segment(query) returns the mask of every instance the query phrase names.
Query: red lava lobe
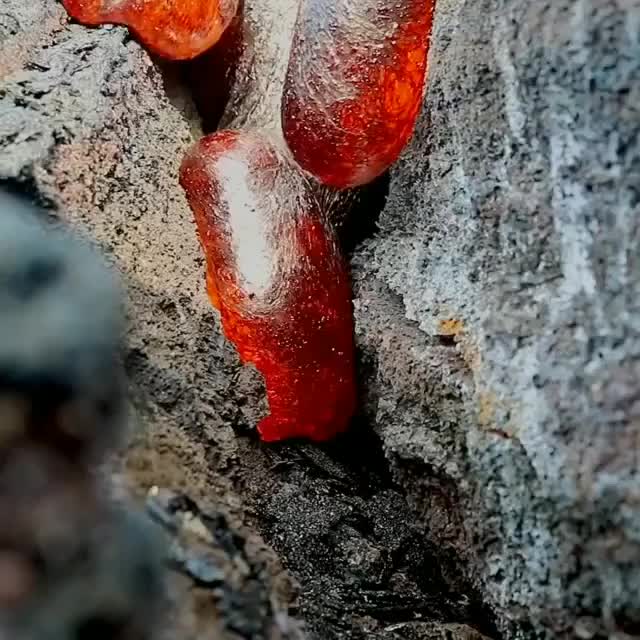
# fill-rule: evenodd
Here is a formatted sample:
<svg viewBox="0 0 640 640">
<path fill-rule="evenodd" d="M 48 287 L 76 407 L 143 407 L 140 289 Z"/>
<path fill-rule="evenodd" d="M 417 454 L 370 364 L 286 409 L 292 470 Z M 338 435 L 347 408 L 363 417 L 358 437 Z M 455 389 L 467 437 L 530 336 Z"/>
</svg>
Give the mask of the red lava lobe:
<svg viewBox="0 0 640 640">
<path fill-rule="evenodd" d="M 263 441 L 273 441 L 300 437 L 318 441 L 327 440 L 346 429 L 356 405 L 351 287 L 346 263 L 341 254 L 334 235 L 300 171 L 266 138 L 251 132 L 221 131 L 204 138 L 187 153 L 181 168 L 181 181 L 195 216 L 201 244 L 206 256 L 208 293 L 213 304 L 220 312 L 225 335 L 234 343 L 244 363 L 253 363 L 265 378 L 270 414 L 257 425 Z"/>
<path fill-rule="evenodd" d="M 62 0 L 67 12 L 75 19 L 84 24 L 93 25 L 108 23 L 120 24 L 128 27 L 146 47 L 161 56 L 175 60 L 191 59 L 206 51 L 217 42 L 237 11 L 239 0 Z"/>
<path fill-rule="evenodd" d="M 422 101 L 429 41 L 432 25 L 435 0 L 364 0 L 357 2 L 350 0 L 302 0 L 286 78 L 282 108 L 282 121 L 285 138 L 297 162 L 323 183 L 338 188 L 348 188 L 368 183 L 383 172 L 395 161 L 412 134 Z"/>
</svg>

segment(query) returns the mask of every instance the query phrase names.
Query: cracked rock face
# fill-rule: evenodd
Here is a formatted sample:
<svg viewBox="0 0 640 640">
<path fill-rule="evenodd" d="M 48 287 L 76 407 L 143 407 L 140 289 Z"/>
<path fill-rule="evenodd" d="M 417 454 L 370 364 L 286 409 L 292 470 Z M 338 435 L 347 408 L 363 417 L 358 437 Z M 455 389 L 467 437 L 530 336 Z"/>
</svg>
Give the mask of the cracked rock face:
<svg viewBox="0 0 640 640">
<path fill-rule="evenodd" d="M 379 438 L 354 436 L 338 453 L 294 446 L 265 450 L 235 432 L 254 417 L 260 392 L 221 335 L 203 290 L 203 266 L 191 216 L 177 181 L 177 167 L 201 125 L 177 67 L 152 60 L 121 28 L 88 29 L 70 22 L 54 0 L 8 0 L 0 12 L 0 176 L 56 209 L 63 220 L 85 230 L 125 274 L 131 327 L 126 364 L 143 433 L 124 461 L 128 480 L 138 491 L 156 483 L 213 502 L 235 522 L 248 526 L 271 576 L 290 585 L 277 553 L 300 584 L 300 610 L 317 638 L 472 638 L 501 633 L 504 638 L 638 634 L 640 619 L 639 395 L 640 181 L 640 1 L 439 0 L 425 104 L 415 138 L 393 171 L 378 232 L 360 245 L 353 255 L 357 333 L 366 413 Z M 266 47 L 279 58 L 265 76 L 253 72 L 268 59 L 244 50 L 221 122 L 235 126 L 271 125 L 287 44 L 283 38 L 253 32 L 267 6 L 248 3 L 247 26 L 254 47 Z M 286 2 L 271 22 L 290 27 L 294 2 Z M 493 613 L 478 607 L 477 591 Z"/>
<path fill-rule="evenodd" d="M 458 555 L 500 616 L 505 634 L 532 632 L 548 634 L 640 632 L 640 478 L 640 252 L 640 2 L 559 1 L 549 2 L 440 0 L 430 61 L 430 79 L 421 121 L 414 141 L 392 173 L 389 198 L 380 218 L 380 232 L 355 255 L 357 333 L 374 378 L 368 407 L 396 472 L 429 526 L 430 536 Z"/>
</svg>

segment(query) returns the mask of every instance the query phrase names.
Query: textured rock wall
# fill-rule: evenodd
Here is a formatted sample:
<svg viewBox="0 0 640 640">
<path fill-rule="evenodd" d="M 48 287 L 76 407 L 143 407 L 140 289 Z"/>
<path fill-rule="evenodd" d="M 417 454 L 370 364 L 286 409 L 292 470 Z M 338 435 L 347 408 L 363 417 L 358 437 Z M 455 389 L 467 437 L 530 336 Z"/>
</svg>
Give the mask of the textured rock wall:
<svg viewBox="0 0 640 640">
<path fill-rule="evenodd" d="M 425 105 L 415 139 L 393 171 L 388 201 L 380 219 L 380 232 L 355 255 L 358 337 L 374 381 L 368 406 L 393 467 L 428 524 L 431 537 L 457 556 L 497 611 L 507 636 L 515 632 L 591 636 L 595 631 L 640 633 L 640 251 L 640 1 L 439 0 Z"/>
<path fill-rule="evenodd" d="M 272 126 L 278 86 L 286 65 L 267 56 L 286 56 L 286 35 L 268 27 L 292 25 L 295 2 L 248 2 L 238 30 L 248 45 L 238 58 L 238 73 L 225 73 L 216 54 L 188 68 L 154 60 L 120 28 L 88 29 L 68 21 L 60 4 L 51 0 L 7 0 L 0 11 L 0 187 L 9 182 L 47 205 L 52 219 L 72 226 L 98 244 L 125 276 L 130 322 L 126 360 L 134 404 L 134 438 L 115 480 L 141 496 L 154 485 L 188 493 L 209 513 L 222 513 L 246 543 L 258 576 L 234 573 L 227 587 L 241 581 L 243 589 L 216 589 L 222 596 L 218 607 L 207 589 L 197 589 L 181 575 L 171 596 L 175 603 L 159 638 L 289 639 L 299 635 L 288 614 L 305 619 L 309 637 L 396 640 L 400 638 L 480 638 L 494 628 L 474 597 L 446 589 L 433 546 L 425 545 L 420 521 L 413 518 L 402 493 L 385 472 L 379 444 L 364 427 L 324 450 L 299 443 L 264 448 L 245 429 L 260 413 L 261 386 L 250 368 L 241 368 L 233 349 L 224 339 L 204 289 L 204 268 L 190 212 L 178 183 L 178 167 L 185 150 L 202 131 L 184 77 L 201 79 L 190 87 L 199 100 L 224 95 L 215 82 L 229 83 L 230 105 L 209 103 L 233 126 Z M 234 58 L 234 48 L 217 54 Z"/>
<path fill-rule="evenodd" d="M 137 489 L 161 483 L 205 498 L 265 535 L 301 583 L 301 610 L 317 637 L 418 638 L 471 637 L 496 631 L 464 585 L 468 577 L 493 609 L 504 638 L 637 633 L 640 622 L 639 338 L 638 329 L 640 166 L 640 2 L 597 0 L 439 0 L 424 111 L 414 140 L 393 172 L 378 231 L 353 254 L 357 330 L 366 408 L 400 488 L 391 486 L 371 440 L 346 442 L 338 456 L 299 446 L 265 450 L 233 433 L 252 413 L 257 390 L 222 337 L 204 294 L 201 259 L 190 214 L 177 184 L 177 168 L 184 150 L 199 131 L 199 121 L 175 67 L 154 62 L 121 28 L 90 30 L 70 23 L 54 0 L 5 0 L 0 13 L 0 178 L 18 184 L 59 210 L 58 215 L 93 237 L 123 271 L 128 282 L 131 327 L 127 365 L 145 432 L 126 460 Z M 254 30 L 263 3 L 246 19 L 253 50 L 243 52 L 223 124 L 270 125 L 275 83 L 285 65 L 257 74 L 255 52 L 265 37 L 276 50 L 287 50 L 283 39 Z M 271 24 L 291 25 L 291 3 L 283 4 Z M 277 578 L 280 565 L 271 551 L 263 557 Z M 418 516 L 413 520 L 402 504 L 404 491 Z"/>
</svg>

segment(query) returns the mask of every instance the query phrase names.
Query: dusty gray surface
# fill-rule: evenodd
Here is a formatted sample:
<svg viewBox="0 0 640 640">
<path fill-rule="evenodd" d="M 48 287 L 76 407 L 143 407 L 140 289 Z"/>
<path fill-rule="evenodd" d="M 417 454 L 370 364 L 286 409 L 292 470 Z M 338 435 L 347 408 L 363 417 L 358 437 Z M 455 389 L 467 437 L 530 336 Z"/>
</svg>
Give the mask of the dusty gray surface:
<svg viewBox="0 0 640 640">
<path fill-rule="evenodd" d="M 205 298 L 203 265 L 191 215 L 178 185 L 177 170 L 186 147 L 200 132 L 199 120 L 181 79 L 194 71 L 153 60 L 120 27 L 94 30 L 68 23 L 62 8 L 52 1 L 38 0 L 26 7 L 22 0 L 11 0 L 3 6 L 0 63 L 0 178 L 46 204 L 57 217 L 96 242 L 122 272 L 128 288 L 129 334 L 125 361 L 135 406 L 133 440 L 117 480 L 141 498 L 153 484 L 189 494 L 209 513 L 223 513 L 242 540 L 260 579 L 254 598 L 243 591 L 225 608 L 206 590 L 196 589 L 179 577 L 172 589 L 173 608 L 165 635 L 169 638 L 282 638 L 282 616 L 303 617 L 309 638 L 477 638 L 493 629 L 491 620 L 471 591 L 448 589 L 433 547 L 424 543 L 423 525 L 414 517 L 386 471 L 380 446 L 366 426 L 325 451 L 305 445 L 264 447 L 245 432 L 260 410 L 261 387 L 249 370 L 240 368 L 233 349 L 221 336 L 216 316 Z M 251 77 L 231 79 L 232 96 L 243 96 L 233 85 L 267 91 L 264 82 L 252 83 L 264 71 L 277 84 L 284 68 L 282 61 L 271 65 L 250 52 L 239 65 Z M 232 101 L 226 118 L 249 118 L 254 125 L 277 121 L 252 99 Z M 280 56 L 282 40 L 263 36 L 250 39 Z M 257 26 L 259 13 L 247 13 L 248 26 Z"/>
<path fill-rule="evenodd" d="M 356 255 L 358 337 L 376 378 L 369 407 L 391 462 L 429 526 L 429 537 L 456 554 L 499 615 L 506 636 L 535 634 L 640 633 L 640 384 L 640 252 L 640 1 L 558 0 L 551 2 L 439 0 L 429 87 L 417 136 L 392 174 L 389 199 L 380 219 L 380 233 Z"/>
<path fill-rule="evenodd" d="M 95 240 L 123 272 L 129 288 L 130 335 L 126 360 L 140 427 L 125 461 L 124 481 L 140 495 L 153 484 L 185 491 L 211 509 L 225 513 L 246 539 L 250 555 L 262 562 L 275 609 L 304 617 L 311 638 L 476 638 L 481 634 L 526 637 L 637 633 L 640 622 L 638 432 L 638 283 L 640 2 L 440 0 L 425 110 L 415 140 L 394 170 L 379 232 L 354 254 L 357 326 L 366 414 L 377 434 L 361 418 L 354 434 L 324 450 L 308 446 L 263 447 L 242 431 L 255 412 L 261 389 L 222 337 L 203 290 L 203 268 L 191 216 L 176 180 L 182 153 L 201 128 L 193 105 L 180 80 L 186 70 L 152 60 L 119 28 L 92 30 L 70 24 L 54 0 L 5 0 L 0 16 L 0 175 L 52 206 L 63 219 Z M 244 51 L 237 76 L 225 74 L 232 98 L 223 123 L 261 125 L 272 123 L 273 91 L 284 66 Z M 184 639 L 230 632 L 226 615 L 185 597 L 176 615 Z M 283 39 L 261 34 L 250 40 L 281 56 Z M 275 629 L 260 627 L 244 637 L 268 637 Z"/>
</svg>

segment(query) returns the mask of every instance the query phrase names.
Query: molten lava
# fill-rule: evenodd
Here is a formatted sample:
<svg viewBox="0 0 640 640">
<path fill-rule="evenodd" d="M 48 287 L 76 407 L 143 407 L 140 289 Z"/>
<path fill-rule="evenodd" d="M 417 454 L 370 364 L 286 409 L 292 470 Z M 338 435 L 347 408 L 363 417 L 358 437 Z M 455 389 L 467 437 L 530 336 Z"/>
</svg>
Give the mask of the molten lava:
<svg viewBox="0 0 640 640">
<path fill-rule="evenodd" d="M 282 107 L 282 122 L 285 138 L 297 162 L 324 184 L 338 188 L 348 188 L 368 183 L 383 172 L 395 161 L 412 134 L 422 101 L 428 50 L 435 0 L 364 0 L 357 2 L 350 0 L 302 0 L 287 72 Z"/>
<path fill-rule="evenodd" d="M 264 377 L 271 412 L 257 427 L 264 441 L 303 437 L 318 441 L 327 440 L 346 429 L 356 406 L 351 289 L 347 266 L 325 216 L 299 169 L 266 137 L 245 131 L 221 131 L 200 140 L 188 153 L 181 167 L 181 181 L 194 214 L 207 265 L 207 287 L 211 301 L 220 312 L 225 335 L 234 343 L 243 362 L 253 363 Z"/>
<path fill-rule="evenodd" d="M 192 59 L 212 47 L 218 40 L 236 13 L 238 6 L 238 0 L 62 0 L 67 12 L 75 19 L 84 24 L 93 25 L 108 23 L 120 24 L 128 27 L 146 47 L 161 56 L 175 60 Z"/>
</svg>

